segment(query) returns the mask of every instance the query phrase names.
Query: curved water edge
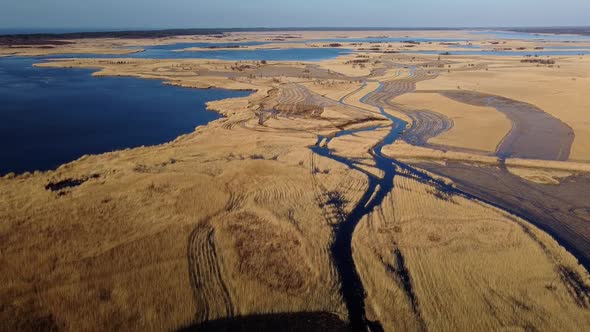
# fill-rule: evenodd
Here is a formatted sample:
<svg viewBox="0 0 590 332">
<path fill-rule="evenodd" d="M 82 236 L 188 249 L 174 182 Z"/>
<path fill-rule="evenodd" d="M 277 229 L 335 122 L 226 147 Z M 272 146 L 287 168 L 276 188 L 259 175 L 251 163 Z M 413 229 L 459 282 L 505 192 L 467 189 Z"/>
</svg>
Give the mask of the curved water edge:
<svg viewBox="0 0 590 332">
<path fill-rule="evenodd" d="M 379 93 L 384 86 L 379 82 L 378 88 L 365 95 L 360 101 L 379 108 L 381 114 L 392 121 L 391 129 L 388 134 L 375 145 L 370 151 L 375 163 L 375 167 L 383 173 L 382 177 L 376 176 L 357 166 L 355 161 L 334 154 L 327 146 L 332 138 L 319 136 L 317 144 L 310 148 L 314 153 L 344 164 L 350 168 L 361 172 L 367 176 L 368 182 L 367 190 L 349 214 L 342 214 L 339 222 L 334 226 L 335 238 L 331 247 L 332 257 L 341 281 L 341 292 L 345 302 L 348 313 L 350 325 L 353 331 L 383 331 L 381 324 L 377 321 L 369 321 L 366 316 L 365 301 L 366 296 L 362 282 L 355 265 L 352 249 L 352 240 L 356 227 L 363 217 L 370 213 L 383 202 L 384 198 L 394 189 L 394 178 L 399 171 L 408 174 L 417 180 L 434 186 L 439 190 L 447 194 L 460 196 L 467 199 L 481 202 L 507 212 L 536 226 L 550 235 L 579 259 L 578 251 L 567 244 L 562 243 L 556 235 L 545 227 L 537 223 L 531 222 L 529 217 L 509 210 L 490 200 L 476 196 L 457 188 L 431 176 L 409 165 L 383 155 L 382 150 L 383 146 L 392 144 L 400 137 L 408 123 L 385 112 L 384 108 L 376 103 L 369 103 L 368 99 L 373 94 Z M 406 272 L 399 276 L 405 291 L 408 296 L 419 324 L 424 324 L 420 317 L 418 302 L 414 295 L 410 272 L 405 268 L 403 255 L 399 249 L 395 249 L 392 253 L 399 265 L 398 270 Z M 381 126 L 370 127 L 343 131 L 336 133 L 335 137 L 350 135 L 360 132 L 384 128 Z M 588 262 L 581 261 L 582 265 L 588 270 Z M 411 67 L 410 76 L 415 75 L 415 68 Z"/>
<path fill-rule="evenodd" d="M 342 294 L 348 311 L 351 328 L 355 331 L 383 331 L 379 322 L 369 321 L 366 317 L 364 299 L 366 295 L 359 275 L 355 266 L 352 250 L 352 240 L 355 229 L 362 218 L 382 203 L 385 198 L 393 189 L 393 181 L 396 171 L 390 160 L 382 155 L 381 151 L 384 146 L 393 143 L 403 131 L 407 123 L 386 113 L 380 105 L 372 105 L 379 108 L 380 112 L 393 123 L 389 132 L 371 151 L 376 167 L 383 172 L 383 176 L 380 178 L 356 166 L 356 161 L 335 155 L 327 146 L 331 138 L 320 136 L 316 145 L 311 148 L 314 153 L 326 157 L 344 164 L 367 175 L 368 181 L 368 188 L 352 211 L 348 214 L 342 214 L 339 221 L 335 227 L 335 238 L 331 248 L 332 256 L 340 278 Z M 336 137 L 354 134 L 358 132 L 373 130 L 383 127 L 379 126 L 343 131 L 336 133 Z M 383 84 L 379 83 L 378 88 L 364 96 L 360 101 L 364 103 L 371 94 L 380 92 Z M 327 142 L 322 146 L 318 143 L 325 140 Z"/>
<path fill-rule="evenodd" d="M 104 59 L 116 58 L 143 59 L 168 59 L 172 60 L 201 59 L 205 59 L 235 61 L 305 61 L 314 62 L 332 59 L 342 55 L 351 54 L 353 50 L 346 48 L 325 47 L 303 48 L 250 49 L 244 47 L 268 44 L 267 42 L 244 42 L 242 43 L 182 43 L 163 45 L 149 46 L 141 48 L 134 48 L 130 47 L 124 49 L 131 50 L 137 50 L 133 53 L 125 54 L 69 54 L 65 53 L 49 55 L 37 56 L 33 58 L 44 60 L 49 59 L 91 58 Z M 224 46 L 230 47 L 230 49 L 217 49 L 213 48 L 196 51 L 180 51 L 183 49 L 193 47 L 205 48 L 212 47 L 222 47 Z"/>
<path fill-rule="evenodd" d="M 344 47 L 330 47 L 251 49 L 246 47 L 265 45 L 273 42 L 238 42 L 216 43 L 198 42 L 196 43 L 181 43 L 140 47 L 131 47 L 123 48 L 136 52 L 125 54 L 69 54 L 65 53 L 39 56 L 34 58 L 46 60 L 51 59 L 92 58 L 102 59 L 117 58 L 144 59 L 175 59 L 179 60 L 194 59 L 205 59 L 235 61 L 302 61 L 315 62 L 332 59 L 357 52 L 364 52 Z M 582 56 L 590 54 L 590 48 L 573 45 L 565 46 L 547 47 L 542 50 L 530 50 L 522 51 L 516 50 L 506 51 L 500 50 L 478 49 L 477 46 L 454 45 L 450 47 L 465 47 L 470 50 L 454 50 L 447 52 L 443 50 L 403 50 L 398 52 L 406 54 L 441 55 L 501 56 L 518 56 L 522 57 L 545 56 Z M 354 43 L 402 43 L 409 40 L 422 43 L 466 42 L 470 39 L 452 38 L 411 38 L 394 37 L 390 38 L 338 38 L 295 41 L 291 43 L 339 43 L 343 42 Z M 185 50 L 192 47 L 203 48 L 197 51 Z M 274 42 L 279 44 L 288 42 Z"/>
<path fill-rule="evenodd" d="M 392 144 L 399 138 L 406 126 L 406 122 L 387 113 L 379 104 L 370 104 L 379 108 L 381 114 L 390 120 L 392 124 L 389 133 L 372 148 L 370 152 L 375 162 L 375 167 L 383 172 L 382 177 L 378 177 L 356 166 L 356 161 L 336 155 L 327 147 L 327 143 L 320 147 L 320 142 L 325 141 L 329 143 L 331 138 L 320 136 L 316 145 L 310 148 L 314 153 L 334 160 L 344 164 L 367 175 L 368 181 L 368 188 L 354 209 L 348 214 L 339 215 L 341 219 L 335 228 L 335 239 L 331 247 L 334 263 L 341 279 L 342 289 L 341 289 L 349 314 L 350 326 L 356 331 L 378 331 L 383 330 L 378 322 L 367 321 L 364 301 L 365 295 L 361 279 L 356 269 L 352 249 L 352 240 L 355 228 L 364 216 L 371 212 L 382 203 L 384 199 L 393 189 L 394 178 L 399 170 L 409 173 L 420 180 L 437 186 L 440 190 L 474 200 L 478 200 L 490 205 L 499 207 L 493 203 L 466 193 L 428 175 L 408 165 L 382 155 L 382 148 L 386 145 Z M 371 126 L 373 127 L 337 132 L 336 137 L 351 135 L 364 131 L 370 131 L 385 127 L 381 126 Z M 366 94 L 360 101 L 369 105 L 368 99 L 372 94 L 379 93 L 384 86 L 379 82 L 378 88 Z M 130 78 L 132 80 L 150 82 L 147 80 Z M 402 255 L 397 251 L 393 251 L 392 255 Z M 161 83 L 157 82 L 158 89 L 162 88 Z M 82 72 L 87 72 L 92 70 L 78 70 Z M 411 69 L 412 76 L 415 69 Z M 78 71 L 70 69 L 67 71 Z M 194 92 L 199 90 L 189 90 Z M 0 76 L 2 71 L 0 67 Z M 55 69 L 61 71 L 64 69 Z"/>
<path fill-rule="evenodd" d="M 88 154 L 97 154 L 141 146 L 156 145 L 172 141 L 179 136 L 193 132 L 196 127 L 221 118 L 220 114 L 206 109 L 206 103 L 210 101 L 247 96 L 252 91 L 235 91 L 220 89 L 193 89 L 162 84 L 161 81 L 129 77 L 94 77 L 92 69 L 37 68 L 32 66 L 38 59 L 9 57 L 0 60 L 0 98 L 2 102 L 0 128 L 0 175 L 11 172 L 19 173 L 38 170 L 50 170 Z"/>
</svg>

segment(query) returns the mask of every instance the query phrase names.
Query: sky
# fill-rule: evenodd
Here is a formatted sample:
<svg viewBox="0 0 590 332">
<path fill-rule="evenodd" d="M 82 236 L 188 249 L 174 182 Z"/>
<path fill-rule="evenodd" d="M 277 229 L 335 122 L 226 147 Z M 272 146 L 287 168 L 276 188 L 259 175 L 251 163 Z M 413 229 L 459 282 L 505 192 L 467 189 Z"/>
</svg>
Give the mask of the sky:
<svg viewBox="0 0 590 332">
<path fill-rule="evenodd" d="M 286 27 L 455 27 L 556 26 L 590 25 L 590 0 L 584 0 L 374 0 L 219 0 L 5 0 L 0 0 L 0 29 L 23 28 L 79 28 L 88 29 L 147 28 L 151 29 L 172 28 Z"/>
</svg>

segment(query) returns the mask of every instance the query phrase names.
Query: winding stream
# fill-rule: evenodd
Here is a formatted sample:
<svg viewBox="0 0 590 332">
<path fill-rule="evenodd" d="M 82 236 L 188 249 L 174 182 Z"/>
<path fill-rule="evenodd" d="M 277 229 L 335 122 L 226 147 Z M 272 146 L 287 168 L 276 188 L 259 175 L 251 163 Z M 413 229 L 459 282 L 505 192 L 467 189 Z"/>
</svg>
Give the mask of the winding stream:
<svg viewBox="0 0 590 332">
<path fill-rule="evenodd" d="M 408 165 L 383 155 L 382 148 L 387 145 L 393 144 L 401 135 L 408 124 L 404 121 L 387 113 L 378 101 L 373 101 L 370 97 L 383 92 L 383 84 L 379 82 L 379 86 L 359 100 L 361 102 L 378 108 L 381 114 L 392 122 L 388 132 L 370 151 L 376 169 L 382 172 L 382 176 L 377 176 L 363 169 L 356 160 L 336 155 L 328 146 L 333 137 L 318 136 L 317 144 L 311 147 L 312 152 L 317 155 L 328 158 L 345 165 L 366 175 L 368 182 L 367 189 L 350 213 L 339 213 L 335 229 L 335 238 L 331 248 L 332 257 L 341 282 L 341 290 L 349 316 L 350 326 L 353 331 L 383 331 L 380 322 L 367 320 L 365 309 L 365 293 L 362 281 L 355 265 L 352 247 L 353 234 L 359 222 L 381 204 L 394 188 L 394 179 L 400 169 L 422 181 L 434 184 L 439 189 L 449 193 L 484 202 L 493 206 L 497 205 L 449 186 Z M 382 126 L 374 126 L 365 128 L 339 131 L 334 137 L 342 137 L 385 128 Z M 402 271 L 406 271 L 403 258 L 398 250 L 394 250 L 391 254 L 396 257 Z M 408 293 L 412 293 L 411 280 L 407 274 L 402 280 L 403 286 Z M 342 201 L 335 197 L 328 202 L 343 211 Z M 410 68 L 410 77 L 415 76 L 416 72 L 415 68 Z M 85 76 L 91 71 L 79 71 Z M 158 89 L 162 88 L 159 83 L 154 83 Z M 339 102 L 344 104 L 345 95 Z M 193 94 L 194 90 L 189 91 Z"/>
<path fill-rule="evenodd" d="M 341 290 L 349 313 L 349 319 L 351 327 L 354 331 L 382 331 L 381 323 L 366 320 L 364 300 L 365 295 L 363 286 L 355 266 L 352 250 L 352 240 L 355 228 L 364 216 L 368 214 L 381 204 L 385 198 L 393 189 L 394 178 L 396 171 L 391 159 L 384 156 L 381 151 L 383 146 L 391 144 L 400 136 L 407 123 L 387 113 L 380 105 L 371 104 L 379 108 L 381 114 L 393 122 L 389 132 L 377 145 L 372 148 L 371 153 L 375 163 L 375 167 L 384 173 L 380 178 L 358 167 L 356 161 L 335 155 L 327 146 L 332 138 L 320 136 L 316 145 L 312 147 L 312 152 L 344 164 L 351 168 L 363 172 L 368 178 L 368 188 L 353 210 L 348 215 L 342 215 L 340 221 L 335 228 L 335 239 L 331 248 L 333 259 L 341 280 L 342 288 Z M 351 135 L 364 131 L 370 131 L 383 127 L 376 126 L 372 127 L 338 132 L 337 137 Z M 381 91 L 383 86 L 379 82 L 379 87 L 363 97 L 360 101 L 368 104 L 366 99 L 373 94 Z M 321 144 L 325 139 L 325 144 Z"/>
<path fill-rule="evenodd" d="M 314 153 L 346 165 L 350 168 L 361 172 L 367 176 L 368 182 L 367 190 L 349 214 L 343 213 L 338 214 L 340 219 L 335 227 L 335 239 L 331 248 L 332 255 L 341 283 L 341 291 L 348 311 L 350 327 L 353 331 L 384 331 L 379 321 L 371 321 L 367 319 L 365 309 L 365 300 L 366 296 L 362 282 L 355 265 L 352 249 L 353 234 L 359 222 L 381 204 L 394 188 L 394 178 L 400 170 L 420 181 L 434 185 L 437 189 L 449 194 L 461 196 L 470 199 L 483 201 L 476 197 L 461 191 L 414 168 L 382 154 L 382 148 L 386 145 L 393 144 L 401 135 L 406 127 L 406 122 L 387 113 L 380 104 L 378 98 L 372 102 L 370 97 L 382 92 L 383 85 L 380 81 L 378 88 L 365 95 L 360 101 L 365 104 L 377 107 L 382 115 L 392 122 L 389 132 L 370 151 L 376 168 L 382 172 L 381 178 L 359 167 L 357 161 L 334 154 L 328 147 L 331 137 L 319 136 L 316 145 L 310 148 Z M 409 272 L 405 266 L 403 254 L 396 248 L 391 254 L 396 257 L 397 265 L 397 273 L 402 286 L 411 303 L 417 317 L 420 322 L 417 299 L 415 297 Z M 340 137 L 383 128 L 381 125 L 371 127 L 338 132 L 334 137 Z M 337 205 L 343 203 L 337 199 L 330 198 L 328 204 Z M 410 79 L 416 75 L 416 68 L 410 68 Z M 343 103 L 344 98 L 339 101 Z M 341 211 L 345 210 L 340 206 Z"/>
</svg>

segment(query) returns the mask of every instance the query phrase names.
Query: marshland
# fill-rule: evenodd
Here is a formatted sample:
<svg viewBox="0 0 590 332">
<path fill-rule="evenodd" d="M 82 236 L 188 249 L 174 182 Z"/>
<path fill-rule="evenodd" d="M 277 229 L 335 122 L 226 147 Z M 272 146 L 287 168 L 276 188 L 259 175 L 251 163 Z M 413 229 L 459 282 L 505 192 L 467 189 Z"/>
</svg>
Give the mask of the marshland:
<svg viewBox="0 0 590 332">
<path fill-rule="evenodd" d="M 583 30 L 439 28 L 303 28 L 223 29 L 79 32 L 7 35 L 0 37 L 0 129 L 0 331 L 80 330 L 225 331 L 452 331 L 493 330 L 586 331 L 590 326 L 590 199 L 590 96 L 590 39 Z"/>
</svg>

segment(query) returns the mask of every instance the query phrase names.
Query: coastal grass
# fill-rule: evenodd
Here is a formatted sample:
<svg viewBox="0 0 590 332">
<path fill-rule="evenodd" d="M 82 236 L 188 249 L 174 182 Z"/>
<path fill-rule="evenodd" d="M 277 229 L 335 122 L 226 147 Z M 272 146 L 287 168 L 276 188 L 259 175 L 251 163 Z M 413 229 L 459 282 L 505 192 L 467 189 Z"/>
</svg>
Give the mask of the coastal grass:
<svg viewBox="0 0 590 332">
<path fill-rule="evenodd" d="M 570 155 L 570 161 L 590 162 L 590 130 L 588 118 L 589 114 L 586 110 L 590 107 L 590 98 L 582 91 L 587 91 L 590 87 L 590 59 L 586 56 L 579 57 L 571 56 L 559 59 L 560 66 L 551 68 L 519 63 L 520 58 L 508 58 L 494 57 L 490 58 L 494 64 L 490 66 L 488 71 L 452 71 L 448 73 L 443 72 L 439 77 L 433 80 L 418 83 L 418 90 L 454 90 L 458 87 L 467 90 L 498 95 L 534 105 L 564 122 L 573 129 L 575 136 Z M 531 88 L 531 82 L 534 82 L 534 88 Z"/>
<path fill-rule="evenodd" d="M 333 238 L 334 209 L 325 204 L 329 194 L 338 190 L 351 209 L 365 190 L 365 176 L 329 159 L 313 156 L 307 147 L 316 141 L 315 133 L 296 130 L 304 121 L 313 130 L 336 131 L 335 123 L 350 123 L 351 110 L 339 120 L 301 117 L 296 121 L 279 119 L 264 126 L 258 124 L 255 107 L 272 89 L 264 86 L 248 97 L 214 102 L 207 105 L 228 116 L 166 144 L 125 150 L 94 156 L 85 156 L 54 171 L 9 175 L 0 180 L 0 205 L 2 266 L 0 294 L 4 304 L 0 313 L 0 319 L 7 327 L 17 330 L 38 329 L 83 330 L 106 329 L 142 330 L 169 330 L 210 320 L 257 314 L 299 312 L 330 312 L 346 320 L 346 313 L 340 293 L 340 284 L 331 260 L 330 246 Z"/>
<path fill-rule="evenodd" d="M 394 102 L 411 109 L 433 111 L 440 113 L 451 119 L 453 125 L 450 130 L 428 140 L 430 144 L 466 149 L 483 151 L 490 153 L 494 153 L 496 148 L 507 134 L 511 128 L 511 124 L 507 117 L 491 107 L 479 107 L 458 102 L 436 93 L 414 93 L 400 96 L 395 98 Z"/>
<path fill-rule="evenodd" d="M 387 330 L 471 330 L 526 329 L 559 331 L 563 329 L 575 331 L 590 324 L 590 314 L 588 310 L 588 293 L 578 292 L 578 285 L 566 276 L 563 271 L 573 271 L 586 286 L 590 280 L 587 273 L 574 258 L 548 236 L 531 225 L 515 217 L 481 203 L 445 193 L 402 174 L 395 178 L 395 189 L 378 209 L 364 218 L 355 233 L 354 244 L 355 259 L 368 295 L 367 305 L 370 318 L 379 319 Z"/>
<path fill-rule="evenodd" d="M 334 312 L 345 318 L 337 278 L 328 255 L 332 232 L 315 200 L 307 151 L 300 151 L 300 160 L 282 161 L 285 144 L 298 141 L 296 137 L 273 142 L 271 148 L 250 150 L 260 138 L 245 131 L 239 136 L 236 129 L 232 134 L 248 147 L 243 151 L 237 150 L 230 141 L 218 142 L 219 132 L 214 135 L 197 135 L 167 146 L 135 149 L 84 159 L 54 172 L 1 180 L 2 195 L 7 198 L 0 206 L 2 225 L 2 286 L 0 293 L 5 304 L 0 319 L 17 330 L 31 325 L 48 324 L 64 330 L 95 329 L 157 330 L 171 329 L 205 320 L 250 314 L 313 311 Z M 81 178 L 89 173 L 99 175 L 79 186 L 52 192 L 44 188 L 47 183 L 65 178 Z M 337 170 L 338 165 L 328 165 L 333 176 L 350 177 Z M 212 153 L 202 153 L 208 145 Z M 307 139 L 298 138 L 301 146 Z"/>
<path fill-rule="evenodd" d="M 335 73 L 302 63 L 235 62 L 211 60 L 159 60 L 123 59 L 73 59 L 43 63 L 49 67 L 100 68 L 96 75 L 119 75 L 161 80 L 174 85 L 197 88 L 213 87 L 255 90 L 249 97 L 210 102 L 208 106 L 226 116 L 167 144 L 125 150 L 94 156 L 85 156 L 54 171 L 9 175 L 0 180 L 0 321 L 7 330 L 174 330 L 204 322 L 273 313 L 306 312 L 328 312 L 346 321 L 347 314 L 330 251 L 337 223 L 355 207 L 368 187 L 368 176 L 382 176 L 373 166 L 369 150 L 383 138 L 386 128 L 333 139 L 327 146 L 336 154 L 358 161 L 358 170 L 312 153 L 309 148 L 318 142 L 318 134 L 329 136 L 343 129 L 386 123 L 377 108 L 360 102 L 363 97 L 380 86 L 372 80 L 363 87 L 342 76 L 365 73 L 367 68 Z M 445 330 L 581 330 L 590 325 L 588 274 L 553 238 L 526 222 L 481 202 L 452 195 L 401 171 L 395 178 L 394 188 L 381 205 L 362 219 L 353 237 L 354 262 L 366 292 L 365 305 L 368 319 L 380 322 L 386 331 Z M 476 89 L 475 78 L 506 84 L 506 65 L 525 66 L 515 60 L 494 60 L 489 72 L 485 70 L 491 60 L 452 59 L 451 73 L 430 81 L 437 90 L 449 83 Z M 498 158 L 478 154 L 435 150 L 396 143 L 383 149 L 385 156 L 498 165 Z M 442 61 L 413 56 L 371 53 L 372 69 L 381 69 L 379 80 L 390 81 L 409 76 L 409 69 L 398 70 L 398 63 L 436 70 Z M 549 172 L 541 165 L 551 165 L 553 178 L 585 165 L 581 163 L 546 163 L 508 159 L 506 165 L 533 172 Z M 524 95 L 524 77 L 551 78 L 546 68 L 534 69 L 535 75 L 523 74 L 514 86 Z M 296 106 L 262 119 L 261 106 L 282 104 Z M 583 124 L 577 125 L 578 157 L 583 156 Z M 306 32 L 307 37 L 337 36 L 337 32 Z M 244 34 L 253 40 L 264 40 L 277 34 Z M 146 40 L 119 41 L 126 46 L 149 44 Z M 580 97 L 581 88 L 568 90 Z M 434 33 L 442 37 L 453 33 L 445 31 Z M 543 84 L 539 93 L 552 91 Z M 342 96 L 348 106 L 337 103 Z"/>
</svg>

